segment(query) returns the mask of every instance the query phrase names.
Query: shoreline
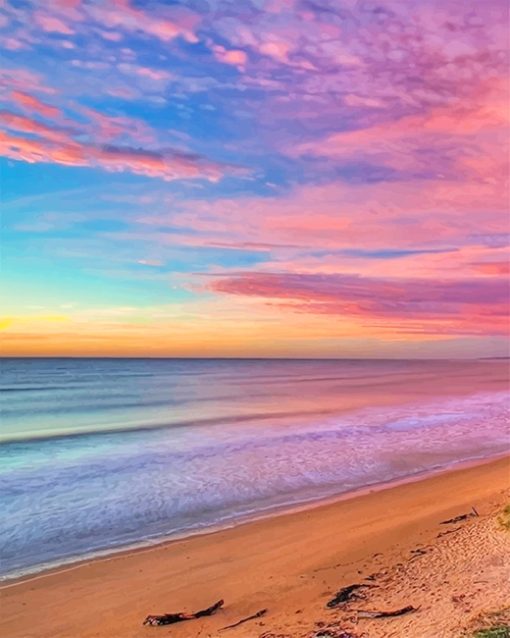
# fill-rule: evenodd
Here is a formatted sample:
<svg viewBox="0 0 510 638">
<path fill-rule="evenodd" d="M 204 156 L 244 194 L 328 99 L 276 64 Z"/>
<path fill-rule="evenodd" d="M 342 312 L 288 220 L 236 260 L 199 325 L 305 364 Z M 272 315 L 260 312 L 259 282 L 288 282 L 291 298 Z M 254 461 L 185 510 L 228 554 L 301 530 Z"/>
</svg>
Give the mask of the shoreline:
<svg viewBox="0 0 510 638">
<path fill-rule="evenodd" d="M 31 582 L 56 574 L 66 573 L 98 561 L 106 561 L 131 554 L 149 552 L 171 544 L 193 539 L 212 536 L 231 529 L 237 529 L 250 524 L 318 509 L 367 495 L 422 481 L 448 473 L 485 465 L 505 459 L 510 460 L 510 451 L 489 457 L 479 457 L 453 462 L 412 473 L 399 478 L 369 484 L 355 489 L 316 499 L 300 501 L 293 504 L 270 507 L 253 513 L 244 514 L 223 524 L 213 525 L 202 528 L 195 528 L 150 539 L 144 539 L 116 547 L 94 550 L 85 555 L 65 558 L 61 561 L 55 561 L 17 570 L 11 575 L 0 576 L 0 591 L 21 583 Z"/>
<path fill-rule="evenodd" d="M 396 608 L 411 604 L 421 607 L 419 613 L 388 621 L 369 621 L 371 638 L 387 636 L 385 627 L 395 635 L 456 637 L 461 634 L 435 628 L 432 634 L 423 629 L 439 622 L 464 622 L 467 611 L 452 599 L 472 591 L 474 603 L 470 607 L 473 614 L 485 605 L 502 606 L 498 598 L 504 590 L 501 580 L 510 569 L 501 545 L 510 535 L 494 532 L 494 519 L 509 499 L 510 456 L 444 471 L 425 478 L 325 504 L 251 522 L 234 527 L 76 564 L 66 570 L 52 571 L 6 584 L 1 590 L 3 613 L 0 632 L 13 638 L 141 638 L 154 629 L 141 627 L 141 622 L 148 613 L 203 609 L 223 597 L 226 607 L 215 616 L 174 625 L 171 633 L 178 638 L 223 636 L 218 629 L 267 607 L 267 618 L 228 631 L 231 638 L 258 637 L 267 629 L 287 637 L 308 637 L 315 622 L 344 618 L 339 612 L 325 611 L 325 601 L 341 587 L 375 574 L 378 589 L 369 590 L 368 608 Z M 473 505 L 481 516 L 448 530 L 441 522 L 469 511 Z M 394 633 L 398 622 L 405 628 L 399 635 Z M 414 570 L 407 584 L 405 570 Z"/>
</svg>

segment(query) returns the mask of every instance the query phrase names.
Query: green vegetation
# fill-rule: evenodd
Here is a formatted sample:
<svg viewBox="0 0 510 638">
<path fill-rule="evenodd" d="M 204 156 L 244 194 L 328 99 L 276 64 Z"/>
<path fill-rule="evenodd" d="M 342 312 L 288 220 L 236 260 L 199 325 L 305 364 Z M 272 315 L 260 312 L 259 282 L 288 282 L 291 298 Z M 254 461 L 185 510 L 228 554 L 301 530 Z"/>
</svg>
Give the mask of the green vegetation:
<svg viewBox="0 0 510 638">
<path fill-rule="evenodd" d="M 501 609 L 482 614 L 476 618 L 471 626 L 471 630 L 462 635 L 466 638 L 498 638 L 510 638 L 510 607 L 506 607 Z M 505 509 L 510 510 L 510 505 Z"/>
<path fill-rule="evenodd" d="M 500 626 L 486 629 L 478 630 L 473 634 L 473 638 L 510 638 L 510 626 Z"/>
<path fill-rule="evenodd" d="M 506 530 L 510 531 L 510 504 L 508 504 L 504 509 L 502 513 L 499 517 L 498 520 L 501 526 L 505 528 Z"/>
</svg>

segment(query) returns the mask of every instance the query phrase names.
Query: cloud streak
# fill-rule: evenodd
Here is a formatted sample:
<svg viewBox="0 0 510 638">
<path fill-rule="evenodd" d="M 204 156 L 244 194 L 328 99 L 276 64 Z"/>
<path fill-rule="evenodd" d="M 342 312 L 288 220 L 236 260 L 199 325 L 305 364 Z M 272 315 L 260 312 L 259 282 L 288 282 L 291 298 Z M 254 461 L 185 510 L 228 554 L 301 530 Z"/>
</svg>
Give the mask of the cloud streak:
<svg viewBox="0 0 510 638">
<path fill-rule="evenodd" d="M 257 297 L 292 311 L 360 318 L 369 323 L 384 320 L 390 325 L 396 322 L 405 330 L 416 326 L 416 322 L 422 322 L 421 331 L 425 334 L 467 334 L 506 335 L 508 330 L 509 284 L 503 279 L 440 281 L 417 279 L 380 279 L 338 274 L 325 275 L 277 273 L 248 273 L 235 276 L 218 277 L 211 285 L 213 290 L 233 295 Z"/>
<path fill-rule="evenodd" d="M 201 178 L 216 181 L 222 176 L 221 167 L 196 156 L 184 154 L 178 151 L 151 151 L 135 148 L 106 145 L 101 147 L 77 143 L 64 137 L 57 131 L 53 131 L 44 140 L 24 138 L 0 132 L 0 151 L 5 157 L 30 163 L 46 162 L 70 166 L 100 168 L 112 172 L 127 172 L 168 181 L 179 179 Z M 40 133 L 40 126 L 30 126 L 36 130 L 27 132 Z"/>
</svg>

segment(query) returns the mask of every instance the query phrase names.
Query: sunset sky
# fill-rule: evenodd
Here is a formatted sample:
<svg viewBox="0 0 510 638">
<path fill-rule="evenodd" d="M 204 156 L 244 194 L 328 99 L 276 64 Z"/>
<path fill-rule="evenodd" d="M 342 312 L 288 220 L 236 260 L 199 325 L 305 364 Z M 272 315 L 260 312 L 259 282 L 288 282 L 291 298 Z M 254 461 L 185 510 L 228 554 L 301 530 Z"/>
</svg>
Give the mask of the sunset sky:
<svg viewBox="0 0 510 638">
<path fill-rule="evenodd" d="M 507 1 L 202 0 L 143 2 L 132 0 L 51 0 L 6 2 L 0 17 L 2 110 L 1 121 L 3 354 L 11 355 L 401 357 L 505 356 L 508 325 L 508 24 Z"/>
</svg>

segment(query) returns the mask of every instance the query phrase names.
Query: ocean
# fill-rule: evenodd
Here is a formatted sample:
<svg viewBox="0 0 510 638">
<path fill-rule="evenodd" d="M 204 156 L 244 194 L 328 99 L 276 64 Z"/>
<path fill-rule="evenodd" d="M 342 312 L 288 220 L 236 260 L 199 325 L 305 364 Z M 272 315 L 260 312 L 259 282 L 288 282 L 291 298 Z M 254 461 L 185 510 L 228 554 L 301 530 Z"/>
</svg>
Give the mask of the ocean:
<svg viewBox="0 0 510 638">
<path fill-rule="evenodd" d="M 0 523 L 1 578 L 10 578 L 125 548 L 222 527 L 358 490 L 431 472 L 468 461 L 494 457 L 510 450 L 508 361 L 303 360 L 65 359 L 32 359 L 2 359 L 1 364 L 0 504 L 2 512 Z"/>
</svg>

